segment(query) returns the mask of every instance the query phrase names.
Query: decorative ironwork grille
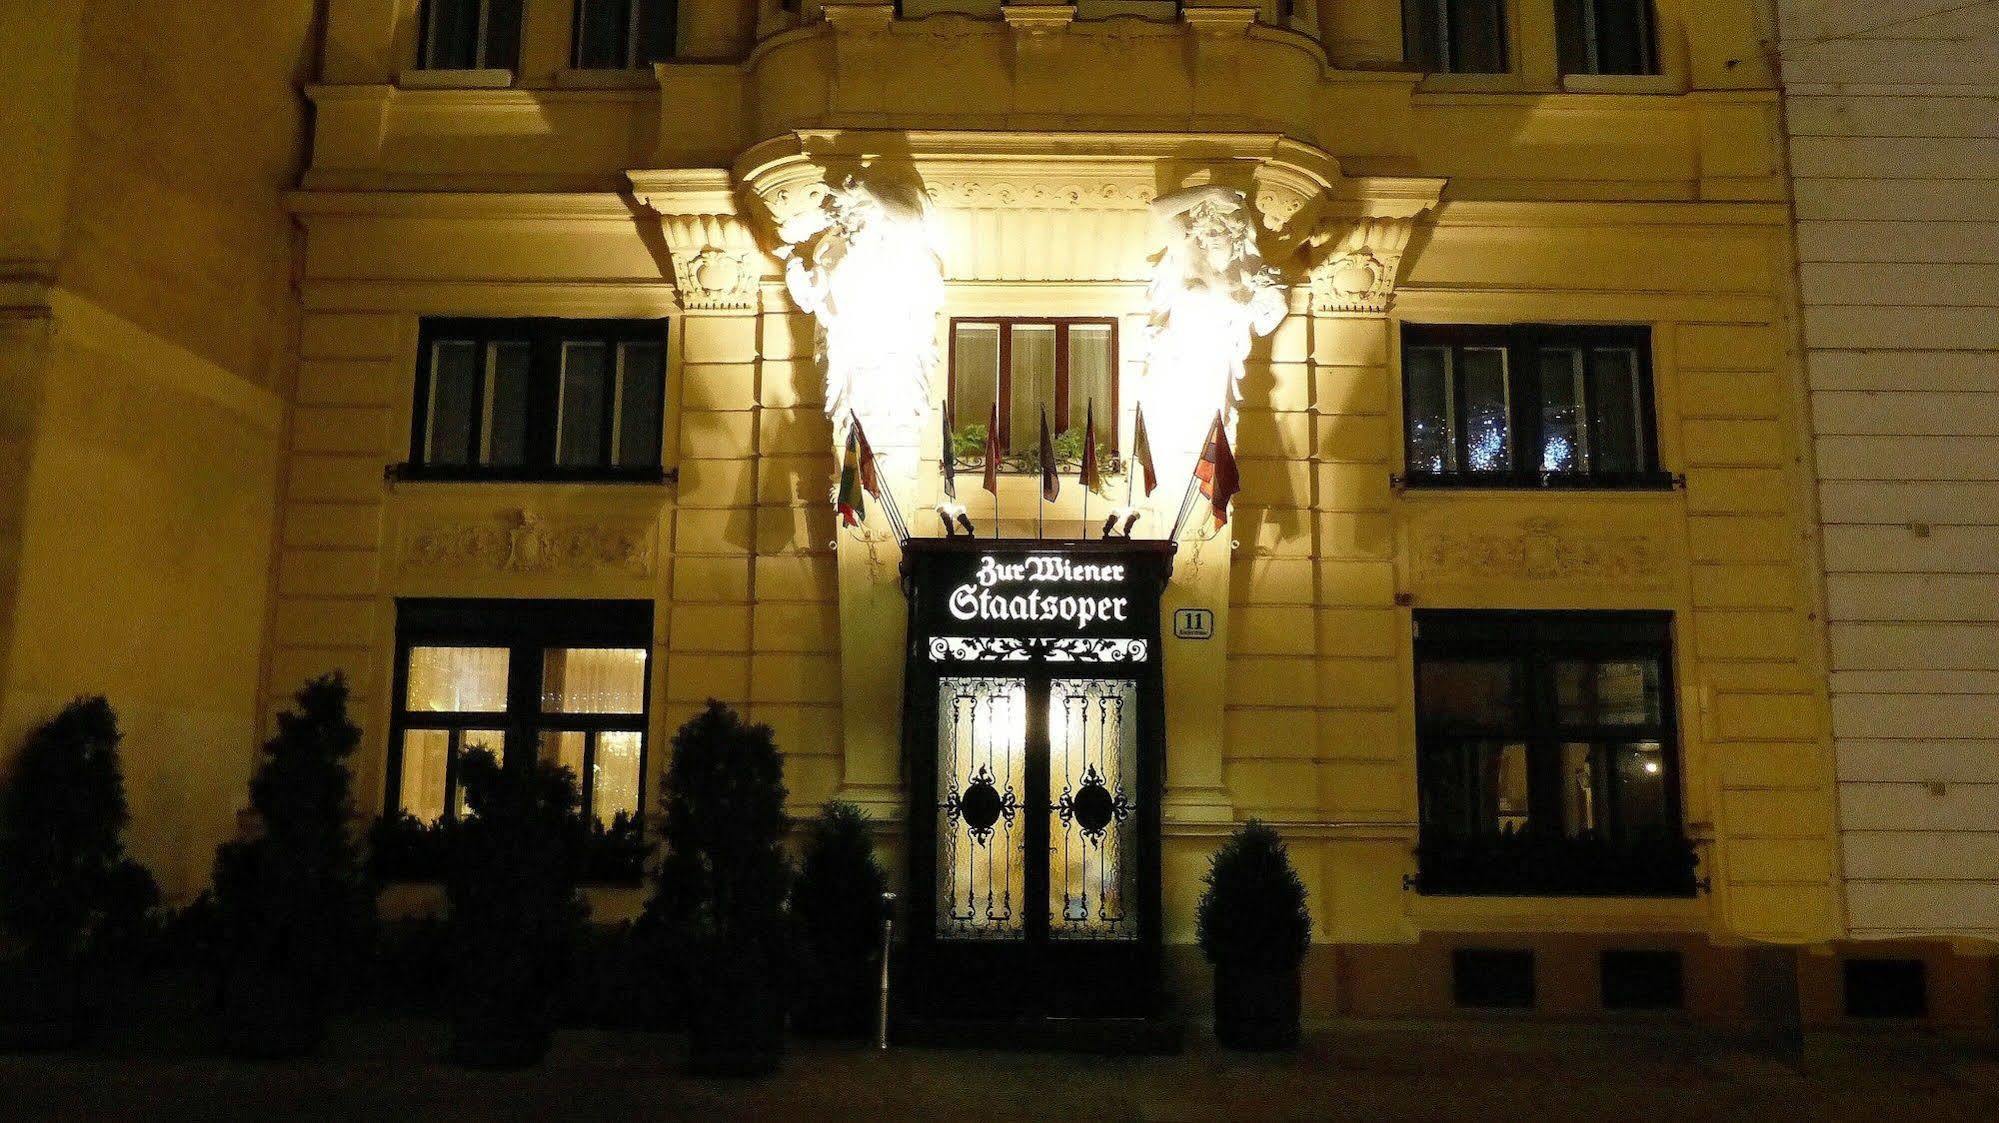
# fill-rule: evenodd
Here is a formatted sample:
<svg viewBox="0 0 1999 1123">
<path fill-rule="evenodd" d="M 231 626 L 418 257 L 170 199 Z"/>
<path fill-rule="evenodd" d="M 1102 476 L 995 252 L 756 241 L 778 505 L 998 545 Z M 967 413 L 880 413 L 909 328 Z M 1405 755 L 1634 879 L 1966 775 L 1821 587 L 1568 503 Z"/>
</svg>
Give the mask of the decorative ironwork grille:
<svg viewBox="0 0 1999 1123">
<path fill-rule="evenodd" d="M 1053 939 L 1133 939 L 1138 936 L 1132 905 L 1136 898 L 1135 810 L 1132 801 L 1137 790 L 1136 683 L 1122 680 L 1056 679 L 1050 685 L 1049 708 L 1050 834 L 1049 931 Z"/>
<path fill-rule="evenodd" d="M 953 677 L 939 682 L 937 932 L 942 939 L 1011 940 L 1022 938 L 1025 895 L 1026 820 L 1021 816 L 1021 799 L 1026 790 L 1026 680 L 1009 678 Z"/>
</svg>

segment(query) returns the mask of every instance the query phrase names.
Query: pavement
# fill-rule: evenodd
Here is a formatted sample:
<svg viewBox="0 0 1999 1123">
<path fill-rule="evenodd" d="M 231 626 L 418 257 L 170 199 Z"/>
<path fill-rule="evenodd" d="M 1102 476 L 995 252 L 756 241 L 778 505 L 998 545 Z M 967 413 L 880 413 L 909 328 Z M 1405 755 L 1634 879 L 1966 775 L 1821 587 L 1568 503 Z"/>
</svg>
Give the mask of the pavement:
<svg viewBox="0 0 1999 1123">
<path fill-rule="evenodd" d="M 441 1060 L 448 1030 L 437 1021 L 372 1019 L 337 1023 L 322 1053 L 302 1060 L 254 1065 L 218 1057 L 201 1025 L 140 1039 L 108 1035 L 78 1053 L 0 1056 L 0 1120 L 338 1119 L 731 1120 L 1113 1120 L 1712 1120 L 1999 1121 L 1999 1048 L 1926 1036 L 1916 1029 L 1810 1037 L 1802 1054 L 1787 1060 L 1725 1035 L 1674 1025 L 1568 1026 L 1521 1022 L 1346 1022 L 1312 1029 L 1299 1052 L 1275 1056 L 1228 1054 L 1192 1026 L 1187 1049 L 1178 1056 L 1113 1058 L 1022 1052 L 869 1048 L 794 1042 L 779 1076 L 749 1081 L 696 1081 L 680 1071 L 684 1040 L 673 1035 L 565 1030 L 542 1066 L 511 1073 L 468 1072 Z"/>
</svg>

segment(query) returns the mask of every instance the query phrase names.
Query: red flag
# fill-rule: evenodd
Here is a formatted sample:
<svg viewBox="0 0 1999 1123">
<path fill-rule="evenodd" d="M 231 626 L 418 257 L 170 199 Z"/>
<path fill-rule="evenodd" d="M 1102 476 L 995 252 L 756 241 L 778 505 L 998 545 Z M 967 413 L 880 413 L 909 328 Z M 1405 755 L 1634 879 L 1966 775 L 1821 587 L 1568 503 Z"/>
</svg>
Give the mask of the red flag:
<svg viewBox="0 0 1999 1123">
<path fill-rule="evenodd" d="M 1220 528 L 1227 522 L 1229 504 L 1233 496 L 1240 490 L 1239 471 L 1227 438 L 1221 415 L 1218 413 L 1211 430 L 1210 439 L 1196 468 L 1196 474 L 1200 480 L 1200 493 L 1211 502 L 1216 527 Z"/>
<path fill-rule="evenodd" d="M 1096 450 L 1096 442 L 1092 401 L 1086 404 L 1086 422 L 1081 463 L 1079 474 L 1079 484 L 1088 491 L 1099 491 L 1101 486 L 1100 472 Z"/>
<path fill-rule="evenodd" d="M 983 488 L 997 496 L 1001 453 L 999 433 L 999 417 L 996 402 L 991 411 L 989 423 L 986 430 L 984 453 L 984 473 Z"/>
<path fill-rule="evenodd" d="M 852 421 L 853 430 L 858 437 L 859 466 L 859 482 L 868 494 L 879 500 L 881 499 L 880 485 L 874 453 L 856 416 Z"/>
<path fill-rule="evenodd" d="M 1041 484 L 1042 498 L 1046 501 L 1053 502 L 1059 497 L 1059 478 L 1052 441 L 1045 411 L 1040 414 L 1040 433 L 1039 456 L 1041 467 Z"/>
<path fill-rule="evenodd" d="M 1141 406 L 1136 411 L 1133 457 L 1139 470 L 1143 476 L 1145 494 L 1148 498 L 1157 486 L 1157 477 Z"/>
<path fill-rule="evenodd" d="M 836 497 L 836 507 L 843 526 L 856 526 L 865 516 L 865 506 L 860 479 L 858 425 L 851 427 L 845 443 Z"/>
</svg>

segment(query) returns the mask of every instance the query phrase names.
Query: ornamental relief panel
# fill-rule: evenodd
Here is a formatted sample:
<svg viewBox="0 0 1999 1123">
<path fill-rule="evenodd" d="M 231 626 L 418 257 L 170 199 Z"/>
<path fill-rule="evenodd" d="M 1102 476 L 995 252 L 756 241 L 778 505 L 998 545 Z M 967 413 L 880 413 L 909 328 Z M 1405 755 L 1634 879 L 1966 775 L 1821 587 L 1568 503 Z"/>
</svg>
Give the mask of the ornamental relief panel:
<svg viewBox="0 0 1999 1123">
<path fill-rule="evenodd" d="M 1612 585 L 1653 590 L 1669 588 L 1678 562 L 1664 535 L 1641 526 L 1571 518 L 1533 517 L 1508 525 L 1478 525 L 1459 520 L 1439 520 L 1437 524 L 1412 526 L 1410 534 L 1412 571 L 1417 583 L 1453 584 L 1499 580 L 1534 584 L 1564 582 Z"/>
<path fill-rule="evenodd" d="M 447 573 L 455 575 L 498 577 L 530 577 L 539 576 L 645 578 L 654 575 L 656 528 L 648 523 L 548 517 L 519 508 L 481 516 L 443 516 L 412 520 L 405 528 L 399 553 L 400 567 L 405 573 Z"/>
</svg>

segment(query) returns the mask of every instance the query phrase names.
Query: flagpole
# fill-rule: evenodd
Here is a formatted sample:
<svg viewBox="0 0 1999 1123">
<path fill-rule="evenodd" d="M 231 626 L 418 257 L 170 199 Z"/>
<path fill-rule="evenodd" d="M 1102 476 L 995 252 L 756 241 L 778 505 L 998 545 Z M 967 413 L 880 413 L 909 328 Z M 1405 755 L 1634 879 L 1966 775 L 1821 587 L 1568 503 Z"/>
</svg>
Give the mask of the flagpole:
<svg viewBox="0 0 1999 1123">
<path fill-rule="evenodd" d="M 1190 475 L 1186 492 L 1174 523 L 1172 533 L 1168 541 L 1177 541 L 1190 511 L 1192 502 L 1197 490 L 1199 481 L 1198 467 L 1212 446 L 1217 428 L 1221 423 L 1221 415 L 1217 414 L 1216 421 L 1212 423 L 1197 460 L 1195 470 Z"/>
<path fill-rule="evenodd" d="M 1094 446 L 1093 401 L 1086 404 L 1085 457 L 1094 463 Z M 1081 537 L 1087 539 L 1089 531 L 1088 504 L 1091 489 L 1087 480 L 1082 479 L 1079 472 L 1079 485 L 1082 489 L 1082 528 Z"/>
</svg>

